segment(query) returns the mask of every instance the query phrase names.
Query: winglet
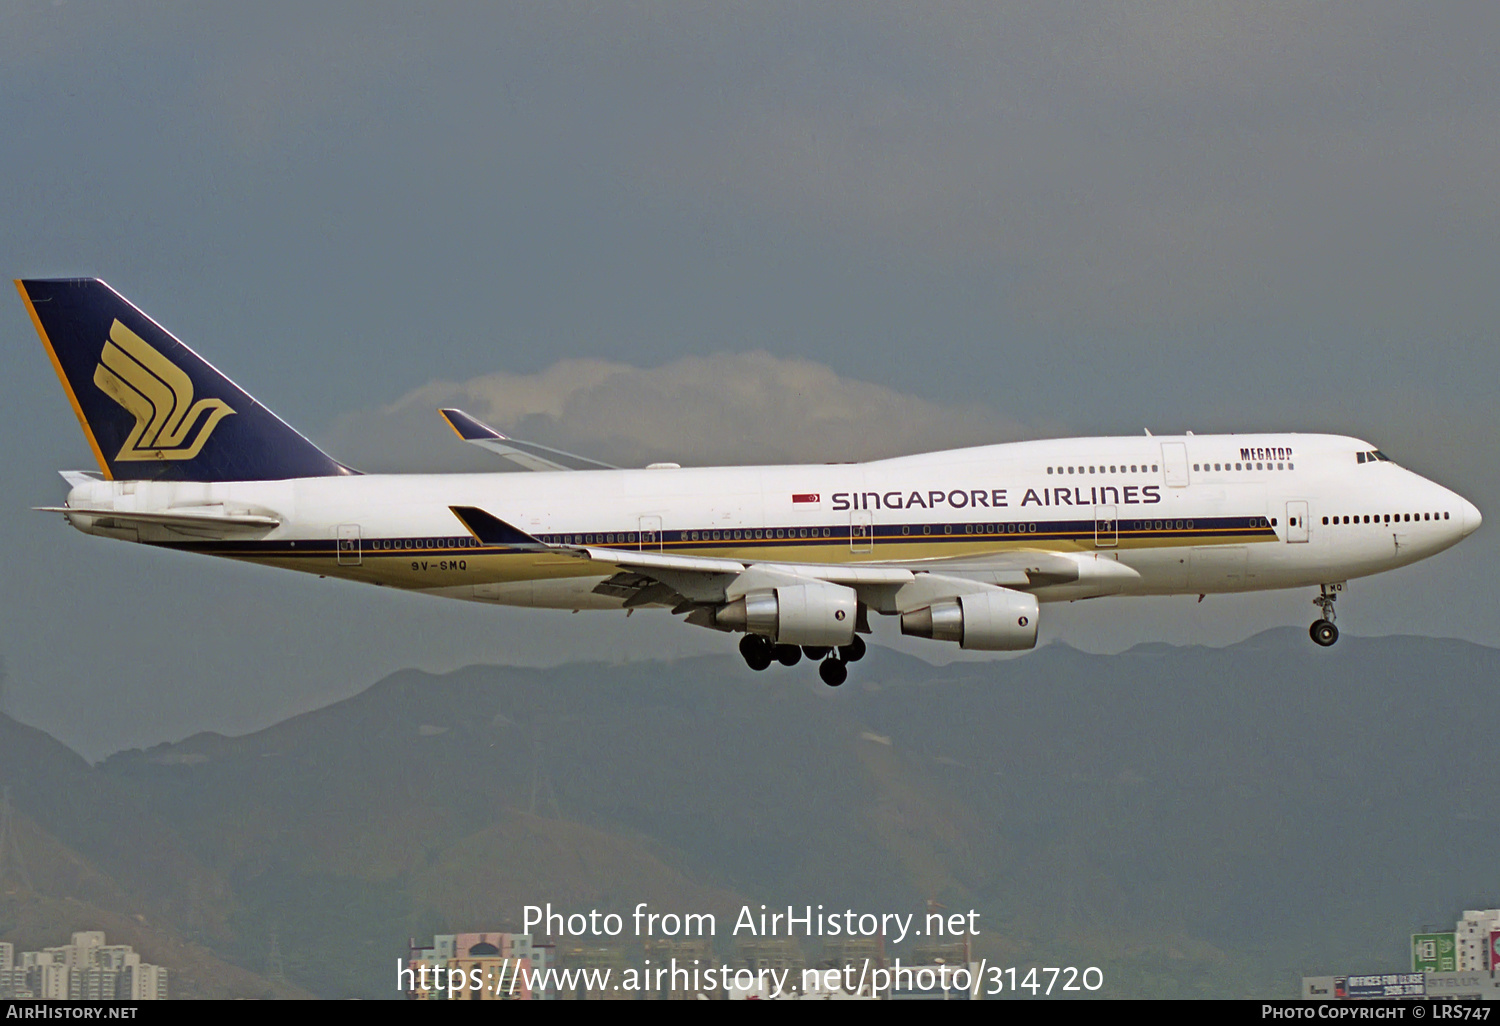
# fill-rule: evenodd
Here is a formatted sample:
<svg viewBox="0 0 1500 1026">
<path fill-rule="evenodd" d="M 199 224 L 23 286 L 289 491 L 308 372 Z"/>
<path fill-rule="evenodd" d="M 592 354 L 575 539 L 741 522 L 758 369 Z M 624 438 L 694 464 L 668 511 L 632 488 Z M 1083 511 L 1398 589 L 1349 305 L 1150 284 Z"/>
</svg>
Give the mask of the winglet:
<svg viewBox="0 0 1500 1026">
<path fill-rule="evenodd" d="M 455 408 L 440 408 L 438 412 L 442 415 L 449 425 L 462 440 L 471 442 L 481 439 L 492 439 L 503 440 L 506 436 L 463 411 Z"/>
<path fill-rule="evenodd" d="M 543 542 L 479 508 L 466 506 L 453 506 L 449 508 L 465 527 L 482 545 L 534 551 L 542 551 L 551 548 Z"/>
</svg>

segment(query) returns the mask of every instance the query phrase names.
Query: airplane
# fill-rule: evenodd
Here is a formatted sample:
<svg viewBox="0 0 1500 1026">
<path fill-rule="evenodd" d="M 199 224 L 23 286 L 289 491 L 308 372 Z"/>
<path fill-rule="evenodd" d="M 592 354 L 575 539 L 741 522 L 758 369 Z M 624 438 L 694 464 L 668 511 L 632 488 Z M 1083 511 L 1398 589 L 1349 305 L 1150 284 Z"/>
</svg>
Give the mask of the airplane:
<svg viewBox="0 0 1500 1026">
<path fill-rule="evenodd" d="M 1464 497 L 1399 465 L 1369 442 L 1337 435 L 1289 433 L 1073 438 L 995 444 L 860 463 L 686 468 L 668 462 L 627 470 L 502 434 L 459 409 L 439 411 L 461 440 L 489 449 L 522 471 L 470 474 L 362 474 L 327 455 L 99 279 L 17 280 L 16 285 L 98 462 L 99 471 L 62 472 L 71 489 L 63 506 L 44 506 L 84 533 L 464 600 L 564 610 L 668 609 L 691 624 L 737 635 L 744 662 L 756 670 L 815 659 L 822 681 L 836 688 L 863 653 L 873 614 L 898 618 L 902 634 L 982 651 L 1021 651 L 1036 646 L 1040 604 L 1113 596 L 1208 594 L 1319 587 L 1310 638 L 1324 648 L 1338 641 L 1334 604 L 1348 581 L 1423 560 L 1456 544 L 1480 527 L 1481 512 Z"/>
</svg>

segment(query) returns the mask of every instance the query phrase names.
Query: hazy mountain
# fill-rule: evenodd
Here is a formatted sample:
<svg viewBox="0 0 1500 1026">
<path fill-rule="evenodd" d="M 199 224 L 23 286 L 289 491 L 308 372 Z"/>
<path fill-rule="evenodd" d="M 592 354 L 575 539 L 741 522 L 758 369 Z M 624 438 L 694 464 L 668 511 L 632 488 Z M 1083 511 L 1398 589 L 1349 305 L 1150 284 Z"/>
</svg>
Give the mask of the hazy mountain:
<svg viewBox="0 0 1500 1026">
<path fill-rule="evenodd" d="M 73 756 L 0 757 L 19 808 L 75 807 L 37 820 L 222 958 L 259 972 L 275 926 L 290 979 L 324 996 L 390 996 L 394 963 L 409 936 L 445 930 L 519 927 L 522 904 L 727 912 L 744 901 L 914 912 L 928 899 L 982 911 L 980 952 L 1022 963 L 1105 965 L 1111 994 L 1291 994 L 1301 972 L 1402 968 L 1409 932 L 1499 898 L 1490 854 L 1500 839 L 1500 773 L 1486 756 L 1500 713 L 1489 693 L 1500 676 L 1500 651 L 1451 640 L 1345 638 L 1334 650 L 1314 650 L 1300 630 L 1282 630 L 1224 649 L 1143 647 L 1105 658 L 1054 645 L 1019 659 L 938 667 L 876 648 L 837 692 L 818 684 L 810 665 L 753 675 L 733 657 L 537 670 L 478 666 L 441 676 L 402 671 L 350 699 L 241 738 L 203 735 L 88 766 Z"/>
<path fill-rule="evenodd" d="M 274 985 L 220 958 L 206 945 L 230 942 L 228 889 L 216 875 L 204 870 L 165 824 L 151 816 L 130 790 L 114 784 L 52 738 L 0 715 L 0 780 L 11 792 L 9 836 L 0 840 L 0 937 L 26 951 L 66 943 L 72 931 L 104 930 L 110 942 L 131 944 L 145 961 L 169 966 L 169 991 L 176 997 L 309 997 L 309 993 L 291 984 Z"/>
</svg>

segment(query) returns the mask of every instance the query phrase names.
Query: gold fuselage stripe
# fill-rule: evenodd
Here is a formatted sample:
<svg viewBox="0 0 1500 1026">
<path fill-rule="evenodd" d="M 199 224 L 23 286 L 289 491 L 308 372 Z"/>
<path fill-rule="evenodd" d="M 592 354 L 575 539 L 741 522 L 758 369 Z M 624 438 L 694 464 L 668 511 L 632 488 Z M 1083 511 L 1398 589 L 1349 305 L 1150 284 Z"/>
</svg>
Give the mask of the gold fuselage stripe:
<svg viewBox="0 0 1500 1026">
<path fill-rule="evenodd" d="M 293 545 L 286 542 L 170 542 L 157 544 L 275 567 L 409 589 L 611 575 L 620 569 L 617 565 L 573 556 L 565 551 L 525 552 L 493 546 L 443 544 L 440 539 L 409 539 L 410 547 L 382 548 L 377 545 L 393 539 L 362 539 L 358 564 L 340 563 L 336 540 L 301 540 Z M 846 565 L 864 562 L 888 563 L 949 557 L 959 559 L 1025 550 L 1060 553 L 1139 551 L 1196 546 L 1278 542 L 1275 529 L 1244 526 L 1120 533 L 1118 545 L 1096 548 L 1091 532 L 1046 532 L 1006 535 L 918 535 L 877 538 L 873 551 L 851 551 L 848 536 L 812 539 L 753 539 L 668 541 L 664 551 L 747 561 Z M 634 545 L 594 545 L 606 551 L 616 547 L 622 556 L 643 550 Z"/>
</svg>

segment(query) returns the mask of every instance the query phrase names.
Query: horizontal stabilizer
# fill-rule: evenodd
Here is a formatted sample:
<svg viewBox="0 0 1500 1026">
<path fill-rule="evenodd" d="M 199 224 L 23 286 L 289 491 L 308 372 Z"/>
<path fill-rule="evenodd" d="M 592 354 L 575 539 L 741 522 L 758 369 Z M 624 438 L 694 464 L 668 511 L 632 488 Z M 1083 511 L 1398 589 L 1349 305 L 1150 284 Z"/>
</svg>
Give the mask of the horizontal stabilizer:
<svg viewBox="0 0 1500 1026">
<path fill-rule="evenodd" d="M 444 407 L 438 411 L 461 439 L 489 450 L 528 470 L 539 471 L 600 470 L 619 469 L 612 465 L 535 443 L 508 437 L 461 410 Z"/>
<path fill-rule="evenodd" d="M 269 530 L 280 526 L 281 521 L 273 517 L 249 514 L 229 514 L 180 510 L 168 512 L 139 512 L 64 506 L 60 507 L 33 507 L 38 511 L 63 513 L 71 518 L 75 516 L 85 516 L 97 521 L 117 521 L 119 526 L 159 526 L 201 532 L 205 530 L 229 533 L 257 530 Z"/>
<path fill-rule="evenodd" d="M 551 548 L 530 535 L 477 507 L 455 506 L 449 508 L 472 535 L 485 546 L 490 546 L 539 551 Z"/>
</svg>

